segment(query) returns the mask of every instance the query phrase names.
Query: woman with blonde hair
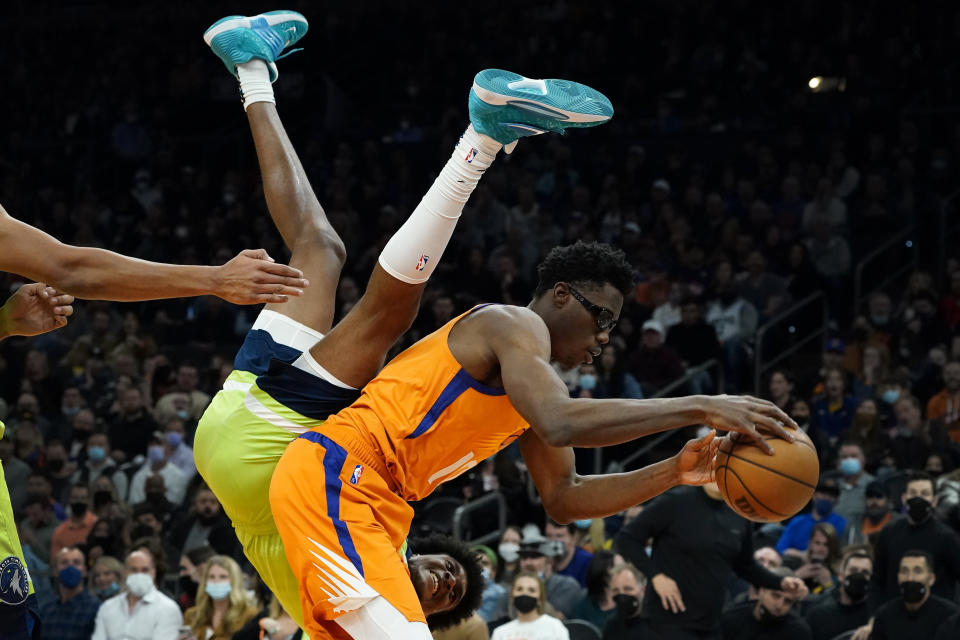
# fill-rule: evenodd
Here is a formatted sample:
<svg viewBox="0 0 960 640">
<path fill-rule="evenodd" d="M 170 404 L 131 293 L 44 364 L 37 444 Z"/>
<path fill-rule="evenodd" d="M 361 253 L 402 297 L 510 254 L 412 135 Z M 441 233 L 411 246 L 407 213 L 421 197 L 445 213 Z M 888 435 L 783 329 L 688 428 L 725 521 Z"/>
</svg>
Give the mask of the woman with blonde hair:
<svg viewBox="0 0 960 640">
<path fill-rule="evenodd" d="M 515 616 L 511 621 L 496 628 L 491 636 L 491 640 L 506 640 L 512 638 L 521 637 L 531 640 L 569 640 L 569 633 L 561 621 L 545 613 L 546 600 L 544 582 L 538 575 L 530 572 L 519 572 L 514 579 L 511 591 L 511 613 Z"/>
<path fill-rule="evenodd" d="M 248 597 L 244 589 L 242 575 L 237 563 L 229 557 L 217 555 L 210 558 L 207 562 L 197 594 L 196 605 L 188 609 L 184 617 L 185 624 L 191 627 L 194 636 L 200 640 L 228 640 L 257 613 L 257 609 Z"/>
</svg>

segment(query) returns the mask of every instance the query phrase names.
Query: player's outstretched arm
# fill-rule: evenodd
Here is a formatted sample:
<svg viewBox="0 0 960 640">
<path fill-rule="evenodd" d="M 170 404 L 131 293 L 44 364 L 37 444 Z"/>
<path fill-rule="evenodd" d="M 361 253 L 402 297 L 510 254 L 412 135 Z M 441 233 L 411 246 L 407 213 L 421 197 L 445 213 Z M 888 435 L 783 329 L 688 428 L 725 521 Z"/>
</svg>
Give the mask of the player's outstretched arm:
<svg viewBox="0 0 960 640">
<path fill-rule="evenodd" d="M 41 283 L 22 285 L 0 308 L 0 340 L 13 336 L 34 336 L 66 326 L 68 317 L 73 314 L 73 297 Z"/>
<path fill-rule="evenodd" d="M 545 509 L 552 519 L 564 524 L 579 519 L 606 517 L 648 500 L 671 488 L 681 484 L 705 484 L 712 481 L 715 457 L 721 440 L 712 431 L 702 438 L 689 441 L 677 455 L 635 471 L 615 474 L 580 476 L 575 471 L 573 450 L 568 447 L 554 447 L 547 444 L 532 429 L 521 437 L 520 446 L 525 461 L 540 495 Z"/>
<path fill-rule="evenodd" d="M 276 303 L 286 301 L 289 295 L 300 295 L 307 284 L 299 270 L 274 263 L 264 250 L 246 250 L 222 266 L 204 266 L 161 264 L 137 259 L 100 249 L 79 247 L 64 244 L 47 234 L 10 216 L 0 206 L 0 270 L 12 272 L 53 286 L 81 298 L 120 301 L 133 301 L 205 295 L 210 294 L 238 304 Z"/>
<path fill-rule="evenodd" d="M 515 307 L 502 310 L 513 316 L 508 322 L 491 317 L 484 331 L 485 337 L 498 362 L 503 385 L 514 406 L 544 441 L 553 446 L 601 447 L 624 443 L 646 435 L 695 424 L 706 424 L 723 430 L 743 433 L 754 440 L 770 454 L 773 450 L 757 431 L 758 426 L 790 442 L 793 438 L 781 423 L 796 427 L 795 423 L 773 403 L 748 396 L 697 396 L 643 400 L 621 399 L 590 399 L 570 398 L 567 388 L 550 364 L 550 337 L 546 325 L 533 311 Z"/>
</svg>

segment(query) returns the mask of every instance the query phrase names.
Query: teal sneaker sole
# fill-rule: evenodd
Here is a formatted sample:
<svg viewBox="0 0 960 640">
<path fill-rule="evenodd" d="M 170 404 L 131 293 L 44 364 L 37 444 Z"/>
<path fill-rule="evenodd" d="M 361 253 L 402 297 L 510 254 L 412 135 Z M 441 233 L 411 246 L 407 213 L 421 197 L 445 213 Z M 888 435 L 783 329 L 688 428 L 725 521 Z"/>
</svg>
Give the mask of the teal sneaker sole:
<svg viewBox="0 0 960 640">
<path fill-rule="evenodd" d="M 301 14 L 295 11 L 279 10 L 250 17 L 242 16 L 229 16 L 221 19 L 211 25 L 204 33 L 203 37 L 208 46 L 212 46 L 213 39 L 219 35 L 236 28 L 253 28 L 257 25 L 256 20 L 261 17 L 265 26 L 273 27 L 287 23 L 291 24 L 282 28 L 285 32 L 285 46 L 290 46 L 303 37 L 307 31 L 308 25 L 306 18 Z"/>
<path fill-rule="evenodd" d="M 283 50 L 299 41 L 307 33 L 308 25 L 306 18 L 297 11 L 273 11 L 252 17 L 240 16 L 228 16 L 217 21 L 204 32 L 204 41 L 223 62 L 227 69 L 236 77 L 236 66 L 255 58 L 263 59 L 268 65 L 271 83 L 277 79 L 277 72 L 275 61 L 291 53 L 280 55 Z"/>
<path fill-rule="evenodd" d="M 614 112 L 612 105 L 608 98 L 591 87 L 575 82 L 557 79 L 533 80 L 512 72 L 496 69 L 487 69 L 476 75 L 472 89 L 478 100 L 490 106 L 512 107 L 536 117 L 562 124 L 562 128 L 595 126 L 610 119 Z M 535 126 L 541 123 L 532 122 Z"/>
</svg>

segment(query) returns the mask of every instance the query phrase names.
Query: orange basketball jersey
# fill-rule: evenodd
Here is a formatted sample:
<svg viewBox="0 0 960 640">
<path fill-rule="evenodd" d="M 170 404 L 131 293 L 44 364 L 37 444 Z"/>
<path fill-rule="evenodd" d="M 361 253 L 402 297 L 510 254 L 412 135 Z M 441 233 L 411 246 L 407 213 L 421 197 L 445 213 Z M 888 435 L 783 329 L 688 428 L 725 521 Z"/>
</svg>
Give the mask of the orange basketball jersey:
<svg viewBox="0 0 960 640">
<path fill-rule="evenodd" d="M 420 500 L 428 495 L 440 484 L 461 474 L 502 449 L 519 437 L 529 426 L 516 411 L 504 390 L 486 386 L 469 375 L 451 354 L 447 341 L 450 331 L 460 319 L 482 307 L 481 305 L 454 319 L 397 356 L 365 387 L 359 399 L 314 430 L 326 433 L 335 433 L 345 428 L 358 431 L 382 455 L 402 497 L 407 500 Z"/>
</svg>

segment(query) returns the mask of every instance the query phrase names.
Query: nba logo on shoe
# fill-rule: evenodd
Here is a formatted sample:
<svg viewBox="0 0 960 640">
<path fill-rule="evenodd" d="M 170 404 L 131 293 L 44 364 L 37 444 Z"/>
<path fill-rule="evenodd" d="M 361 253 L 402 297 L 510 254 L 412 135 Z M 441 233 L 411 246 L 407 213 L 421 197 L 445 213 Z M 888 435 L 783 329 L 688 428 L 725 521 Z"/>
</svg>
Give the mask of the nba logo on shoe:
<svg viewBox="0 0 960 640">
<path fill-rule="evenodd" d="M 421 254 L 420 259 L 419 259 L 415 268 L 416 271 L 423 271 L 430 257 L 424 254 Z"/>
<path fill-rule="evenodd" d="M 467 163 L 471 163 L 478 153 L 477 149 L 473 148 L 471 148 L 471 149 L 468 153 L 465 159 Z"/>
<path fill-rule="evenodd" d="M 360 479 L 363 469 L 362 465 L 359 464 L 355 466 L 350 479 L 351 484 L 357 484 Z"/>
</svg>

